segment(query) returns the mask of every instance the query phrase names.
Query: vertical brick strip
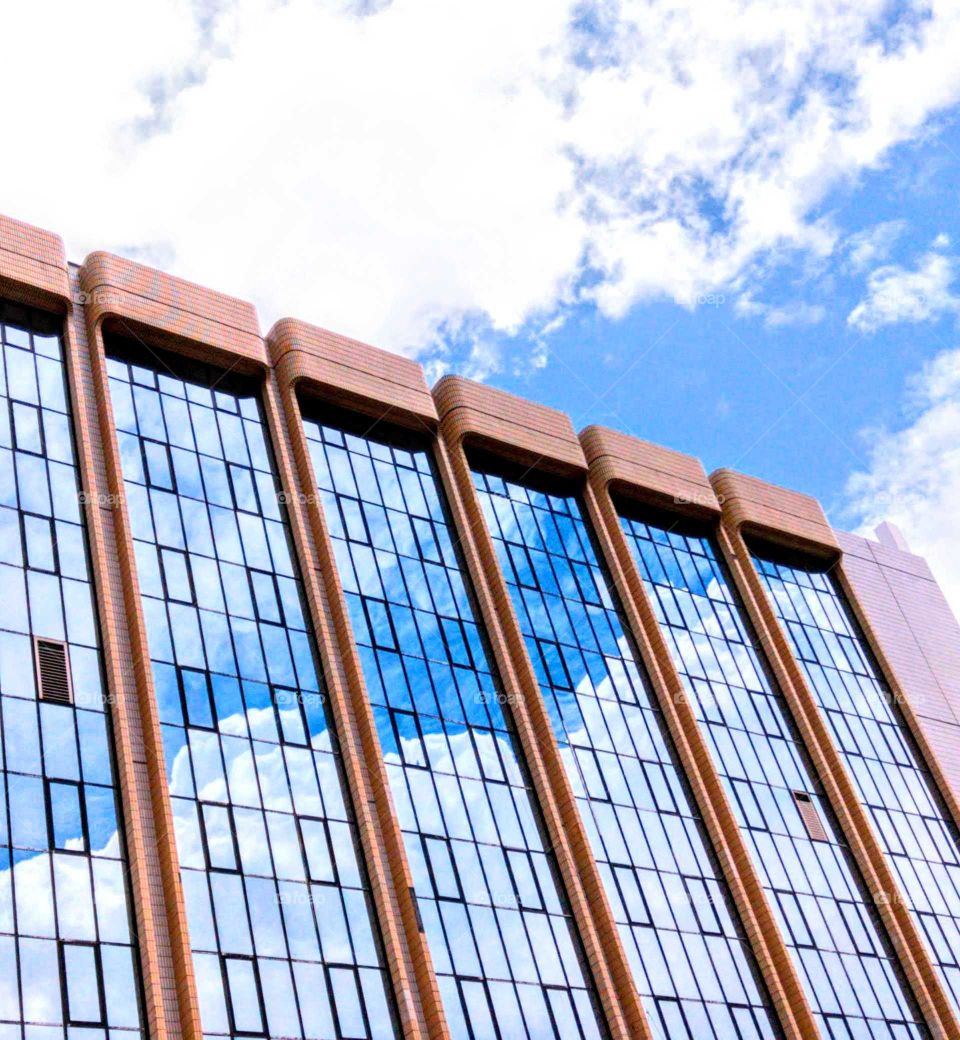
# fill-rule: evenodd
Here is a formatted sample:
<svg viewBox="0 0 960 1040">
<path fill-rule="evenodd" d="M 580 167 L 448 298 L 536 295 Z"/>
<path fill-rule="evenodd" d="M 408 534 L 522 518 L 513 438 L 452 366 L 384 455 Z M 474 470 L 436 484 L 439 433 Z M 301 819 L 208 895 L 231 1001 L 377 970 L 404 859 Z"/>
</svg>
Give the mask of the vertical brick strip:
<svg viewBox="0 0 960 1040">
<path fill-rule="evenodd" d="M 477 496 L 454 412 L 441 422 L 437 462 L 500 676 L 508 686 L 514 719 L 570 905 L 596 984 L 599 998 L 613 1037 L 653 1038 L 613 916 L 537 682 Z"/>
<path fill-rule="evenodd" d="M 97 401 L 82 304 L 74 303 L 66 319 L 66 355 L 88 540 L 98 607 L 106 683 L 124 827 L 128 875 L 136 925 L 147 1029 L 152 1040 L 173 1040 L 182 1036 L 177 1005 L 177 990 L 164 905 L 164 890 L 144 743 L 121 576 L 114 540 L 114 518 L 110 505 L 106 464 L 97 417 Z M 70 274 L 75 300 L 80 300 L 78 275 L 75 271 Z"/>
<path fill-rule="evenodd" d="M 119 451 L 110 396 L 100 320 L 85 307 L 90 371 L 99 423 L 109 507 L 105 512 L 104 537 L 113 527 L 113 546 L 102 545 L 104 554 L 115 559 L 116 576 L 122 598 L 115 602 L 112 614 L 119 633 L 125 627 L 129 658 L 124 654 L 123 682 L 137 700 L 143 741 L 143 761 L 136 766 L 147 786 L 155 833 L 156 862 L 151 883 L 159 883 L 163 893 L 170 954 L 175 982 L 180 1035 L 186 1040 L 203 1040 L 179 866 L 160 726 L 156 703 L 146 631 L 142 611 L 131 528 L 127 509 Z"/>
<path fill-rule="evenodd" d="M 325 688 L 330 697 L 347 776 L 350 784 L 379 923 L 405 1038 L 446 1040 L 450 1037 L 425 936 L 420 930 L 411 875 L 357 652 L 329 533 L 317 498 L 315 481 L 296 391 L 284 374 L 288 367 L 281 364 L 279 376 L 272 372 L 263 395 L 283 486 L 289 491 L 288 511 L 324 671 Z"/>
<path fill-rule="evenodd" d="M 584 498 L 591 524 L 599 541 L 645 667 L 728 886 L 772 1002 L 788 1040 L 809 1040 L 820 1035 L 809 1003 L 716 768 L 700 724 L 672 658 L 625 537 L 604 476 L 596 469 L 592 469 Z"/>
<path fill-rule="evenodd" d="M 818 777 L 879 914 L 908 983 L 934 1038 L 945 1040 L 960 1038 L 960 1025 L 910 913 L 854 785 L 821 712 L 792 653 L 789 641 L 753 563 L 737 522 L 726 515 L 720 526 L 720 547 L 752 623 L 760 639 L 777 682 L 788 705 Z"/>
</svg>

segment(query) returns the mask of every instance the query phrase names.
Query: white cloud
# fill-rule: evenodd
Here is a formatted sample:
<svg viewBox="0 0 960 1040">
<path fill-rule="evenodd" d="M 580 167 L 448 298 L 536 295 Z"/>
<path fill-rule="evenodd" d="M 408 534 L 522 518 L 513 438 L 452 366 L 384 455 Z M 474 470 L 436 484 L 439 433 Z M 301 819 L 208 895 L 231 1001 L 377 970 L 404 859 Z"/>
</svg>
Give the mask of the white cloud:
<svg viewBox="0 0 960 1040">
<path fill-rule="evenodd" d="M 738 314 L 747 317 L 760 317 L 767 328 L 778 328 L 794 326 L 807 326 L 820 323 L 826 316 L 826 309 L 823 305 L 797 301 L 777 306 L 753 299 L 753 297 L 748 294 L 738 298 L 735 306 Z"/>
<path fill-rule="evenodd" d="M 883 326 L 903 322 L 917 323 L 938 318 L 945 314 L 960 311 L 960 298 L 951 291 L 956 266 L 954 259 L 934 250 L 922 257 L 917 268 L 912 271 L 898 265 L 885 265 L 871 272 L 867 281 L 867 295 L 848 315 L 847 321 L 850 326 L 864 332 L 873 332 Z"/>
<path fill-rule="evenodd" d="M 870 445 L 869 468 L 851 475 L 846 490 L 846 515 L 861 525 L 861 533 L 868 534 L 882 520 L 890 520 L 901 528 L 911 548 L 928 561 L 960 618 L 960 555 L 957 551 L 956 517 L 960 514 L 960 348 L 942 352 L 911 382 L 906 423 L 899 430 L 872 430 L 865 435 Z"/>
<path fill-rule="evenodd" d="M 892 220 L 879 223 L 850 236 L 847 240 L 846 245 L 849 266 L 855 272 L 863 271 L 872 265 L 886 260 L 892 247 L 907 229 L 907 222 L 903 220 Z"/>
<path fill-rule="evenodd" d="M 639 0 L 392 0 L 235 0 L 150 0 L 134 5 L 108 0 L 92 8 L 53 0 L 14 5 L 4 18 L 4 79 L 22 91 L 22 103 L 6 106 L 1 210 L 62 232 L 75 259 L 91 248 L 112 248 L 258 302 L 264 323 L 290 313 L 393 348 L 421 352 L 478 324 L 498 334 L 548 322 L 579 294 L 593 299 L 610 316 L 656 295 L 687 301 L 742 280 L 760 258 L 790 249 L 829 254 L 837 235 L 815 212 L 829 189 L 882 162 L 892 146 L 915 136 L 960 96 L 960 8 L 948 0 L 887 29 L 887 0 L 717 0 L 707 14 L 699 0 L 646 3 Z"/>
</svg>

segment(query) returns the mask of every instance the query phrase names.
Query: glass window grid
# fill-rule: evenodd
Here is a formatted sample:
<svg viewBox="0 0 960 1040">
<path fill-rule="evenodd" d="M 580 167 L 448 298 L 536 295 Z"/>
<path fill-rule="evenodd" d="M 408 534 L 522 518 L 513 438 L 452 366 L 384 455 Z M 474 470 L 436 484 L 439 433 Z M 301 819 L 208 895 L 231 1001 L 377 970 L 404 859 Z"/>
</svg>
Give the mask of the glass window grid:
<svg viewBox="0 0 960 1040">
<path fill-rule="evenodd" d="M 455 1037 L 598 1037 L 602 1034 L 592 987 L 517 742 L 512 722 L 481 631 L 427 449 L 389 437 L 356 435 L 342 428 L 307 420 L 304 424 L 324 512 L 333 542 L 415 885 L 415 891 L 451 1031 Z"/>
<path fill-rule="evenodd" d="M 756 562 L 816 700 L 824 714 L 906 898 L 955 1005 L 960 1011 L 960 864 L 957 831 L 890 690 L 834 576 L 819 569 L 755 556 Z"/>
<path fill-rule="evenodd" d="M 99 639 L 80 493 L 59 318 L 0 302 L 0 584 L 5 605 L 0 620 L 0 926 L 0 1038 L 62 1039 L 80 1025 L 89 1039 L 141 1035 L 141 994 L 113 757 L 109 713 L 103 685 Z M 39 636 L 67 642 L 74 700 L 70 705 L 39 702 L 36 683 L 33 638 Z"/>
<path fill-rule="evenodd" d="M 191 362 L 142 352 L 123 342 L 110 342 L 107 363 L 160 717 L 203 1029 L 207 1035 L 391 1039 L 397 1035 L 380 942 L 305 611 L 302 592 L 255 386 Z"/>
<path fill-rule="evenodd" d="M 856 869 L 814 775 L 811 763 L 798 741 L 783 698 L 773 684 L 734 587 L 728 579 L 712 537 L 695 532 L 685 533 L 677 523 L 661 526 L 621 516 L 621 523 L 677 668 L 712 749 L 714 761 L 732 803 L 805 988 L 826 1037 L 894 1037 L 926 1035 Z M 816 807 L 829 840 L 811 840 L 794 796 L 804 793 Z"/>
<path fill-rule="evenodd" d="M 779 1036 L 750 949 L 730 907 L 729 896 L 648 684 L 575 495 L 545 493 L 528 481 L 506 480 L 492 473 L 474 471 L 474 481 L 561 752 L 651 1025 L 665 1040 Z"/>
</svg>

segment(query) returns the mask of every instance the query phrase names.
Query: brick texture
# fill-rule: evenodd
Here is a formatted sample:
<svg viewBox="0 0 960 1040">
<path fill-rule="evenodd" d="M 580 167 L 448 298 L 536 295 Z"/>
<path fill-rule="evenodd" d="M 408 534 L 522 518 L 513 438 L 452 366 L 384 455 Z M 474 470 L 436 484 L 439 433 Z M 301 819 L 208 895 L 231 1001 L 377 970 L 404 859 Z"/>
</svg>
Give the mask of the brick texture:
<svg viewBox="0 0 960 1040">
<path fill-rule="evenodd" d="M 356 796 L 358 826 L 368 852 L 370 879 L 405 1037 L 447 1040 L 449 1033 L 425 935 L 420 930 L 412 887 L 413 881 L 394 807 L 383 757 L 337 569 L 333 546 L 316 493 L 316 483 L 302 422 L 297 388 L 322 400 L 324 383 L 304 376 L 304 372 L 324 372 L 343 357 L 341 339 L 299 323 L 282 322 L 268 335 L 268 351 L 277 364 L 270 380 L 277 390 L 268 395 L 275 418 L 271 419 L 271 429 L 291 499 L 290 512 L 331 704 L 340 736 L 345 767 Z M 366 346 L 352 354 L 355 390 L 376 388 L 383 368 L 382 352 Z M 305 340 L 292 338 L 300 329 L 308 334 Z M 287 421 L 282 430 L 281 410 Z"/>
<path fill-rule="evenodd" d="M 903 714 L 955 820 L 960 824 L 960 626 L 924 559 L 854 535 L 837 534 L 844 553 L 838 575 L 884 674 L 897 697 Z"/>
<path fill-rule="evenodd" d="M 101 499 L 110 518 L 94 551 L 105 556 L 108 566 L 116 571 L 109 584 L 101 585 L 97 591 L 110 595 L 113 606 L 109 622 L 122 653 L 118 683 L 122 684 L 123 696 L 135 706 L 139 720 L 140 761 L 134 762 L 141 784 L 150 795 L 142 811 L 149 811 L 150 820 L 142 823 L 148 834 L 152 826 L 156 858 L 150 864 L 150 882 L 163 909 L 167 936 L 161 950 L 164 965 L 172 970 L 175 1001 L 169 1000 L 172 1021 L 179 1023 L 178 1035 L 187 1040 L 201 1040 L 202 1032 L 176 845 L 171 801 L 167 782 L 164 751 L 149 656 L 146 628 L 142 613 L 132 532 L 124 491 L 123 477 L 107 374 L 102 325 L 103 313 L 85 304 L 83 316 L 87 342 L 86 354 L 99 426 L 97 434 L 104 461 L 106 482 Z M 87 284 L 82 269 L 79 273 L 80 285 Z"/>
<path fill-rule="evenodd" d="M 612 494 L 618 494 L 683 515 L 707 518 L 718 518 L 722 508 L 701 462 L 697 459 L 601 426 L 589 426 L 580 433 L 580 441 L 591 472 L 591 481 L 600 482 Z"/>
<path fill-rule="evenodd" d="M 437 384 L 433 391 L 437 407 L 451 438 L 530 468 L 566 476 L 582 475 L 586 470 L 586 462 L 578 439 L 569 419 L 565 414 L 494 388 L 456 376 L 445 376 Z"/>
<path fill-rule="evenodd" d="M 624 957 L 612 947 L 617 934 L 582 823 L 536 681 L 524 649 L 522 637 L 514 617 L 510 594 L 498 572 L 492 570 L 498 566 L 462 447 L 441 437 L 435 456 L 485 626 L 500 679 L 506 691 L 515 728 L 532 780 L 549 838 L 609 1028 L 613 1037 L 637 1036 L 653 1040 L 623 964 L 611 971 L 609 957 Z"/>
<path fill-rule="evenodd" d="M 64 303 L 69 301 L 71 291 L 63 242 L 58 236 L 28 224 L 0 216 L 0 294 L 5 298 L 62 311 Z"/>
<path fill-rule="evenodd" d="M 267 363 L 266 350 L 260 334 L 256 311 L 253 305 L 105 252 L 95 252 L 88 256 L 81 270 L 81 286 L 91 328 L 98 328 L 104 323 L 128 336 L 150 345 L 174 350 L 243 371 L 263 369 Z"/>
<path fill-rule="evenodd" d="M 710 482 L 698 460 L 621 434 L 601 439 L 597 427 L 590 427 L 581 434 L 591 467 L 586 503 L 590 519 L 616 585 L 626 617 L 734 902 L 784 1032 L 790 1040 L 807 1040 L 818 1035 L 810 1006 L 715 765 L 703 730 L 675 665 L 619 521 L 611 491 L 663 506 L 669 491 L 696 496 L 696 515 L 719 517 L 719 501 L 702 490 Z M 604 441 L 616 450 L 616 467 L 610 463 L 610 452 L 597 450 Z M 672 510 L 678 516 L 691 514 L 685 500 Z M 712 513 L 706 508 L 712 498 L 716 505 Z"/>
<path fill-rule="evenodd" d="M 66 356 L 77 437 L 78 459 L 84 496 L 84 506 L 97 598 L 106 682 L 115 747 L 131 893 L 139 945 L 147 1024 L 152 1038 L 181 1037 L 176 979 L 166 912 L 166 900 L 157 833 L 152 810 L 150 770 L 148 766 L 125 607 L 123 581 L 116 555 L 111 551 L 115 536 L 114 513 L 110 503 L 109 481 L 98 418 L 98 401 L 82 304 L 76 304 L 68 315 L 66 326 Z M 74 300 L 79 298 L 79 271 L 70 272 Z"/>
<path fill-rule="evenodd" d="M 839 546 L 820 504 L 810 496 L 778 487 L 728 469 L 721 469 L 712 474 L 710 479 L 728 521 L 747 535 L 758 535 L 787 546 L 809 552 L 821 557 L 836 557 L 839 553 Z"/>
<path fill-rule="evenodd" d="M 272 363 L 287 381 L 343 407 L 368 414 L 374 419 L 416 428 L 436 428 L 437 412 L 420 366 L 406 358 L 293 319 L 281 319 L 273 327 L 268 335 Z"/>
<path fill-rule="evenodd" d="M 521 461 L 552 473 L 574 472 L 578 454 L 567 440 L 573 429 L 565 415 L 468 381 L 446 378 L 434 390 L 442 421 L 436 458 L 500 677 L 508 694 L 517 734 L 530 772 L 564 886 L 612 1036 L 652 1039 L 652 1034 L 636 990 L 628 962 L 550 722 L 472 480 L 465 450 L 466 440 L 511 462 Z M 516 438 L 522 437 L 522 455 L 517 456 Z M 508 407 L 507 418 L 496 416 Z"/>
</svg>

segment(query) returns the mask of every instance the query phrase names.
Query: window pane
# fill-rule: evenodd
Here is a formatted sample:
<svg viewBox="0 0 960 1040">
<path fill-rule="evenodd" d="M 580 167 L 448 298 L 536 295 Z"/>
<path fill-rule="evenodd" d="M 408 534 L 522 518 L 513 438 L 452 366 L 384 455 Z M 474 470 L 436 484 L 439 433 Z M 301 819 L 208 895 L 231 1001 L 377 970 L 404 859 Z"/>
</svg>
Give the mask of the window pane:
<svg viewBox="0 0 960 1040">
<path fill-rule="evenodd" d="M 469 976 L 476 1003 L 468 1012 L 475 1035 L 592 1037 L 599 1028 L 593 1009 L 582 1024 L 528 1028 L 517 1017 L 522 990 L 556 985 L 591 1010 L 594 992 L 544 832 L 509 711 L 479 627 L 429 455 L 421 446 L 378 436 L 363 436 L 307 421 L 306 432 L 348 602 L 367 687 L 374 705 L 379 736 L 434 965 L 441 979 L 446 1014 L 456 1035 L 464 997 L 457 985 Z M 324 915 L 322 941 L 344 950 L 352 938 L 352 954 L 361 964 L 372 955 L 369 940 L 354 924 L 361 914 L 350 909 L 348 936 L 338 915 Z M 338 868 L 350 847 L 331 828 Z M 501 997 L 491 1004 L 490 987 L 499 984 Z M 323 848 L 316 834 L 316 849 L 323 869 Z M 354 977 L 345 975 L 339 984 L 350 989 Z"/>
<path fill-rule="evenodd" d="M 76 851 L 83 851 L 86 847 L 82 826 L 79 785 L 54 782 L 49 782 L 48 789 L 52 825 L 53 831 L 52 836 L 54 848 Z"/>
<path fill-rule="evenodd" d="M 295 570 L 287 522 L 278 509 L 275 477 L 254 384 L 179 358 L 138 357 L 136 346 L 112 340 L 107 343 L 113 399 L 123 401 L 132 386 L 137 423 L 117 419 L 129 437 L 127 450 L 146 464 L 124 468 L 125 486 L 138 541 L 137 563 L 167 760 L 190 935 L 200 989 L 203 1033 L 222 1036 L 230 1030 L 225 1011 L 230 1009 L 239 1032 L 299 1036 L 324 1018 L 320 1004 L 296 1003 L 291 965 L 301 957 L 351 964 L 360 953 L 380 968 L 379 938 L 364 894 L 367 879 L 355 856 L 354 826 L 318 680 L 314 648 L 304 622 L 301 581 Z M 349 859 L 333 865 L 328 837 L 332 825 L 342 828 Z M 346 923 L 344 899 L 349 900 L 357 954 Z M 323 883 L 316 901 L 307 887 L 307 878 Z M 213 963 L 228 981 L 226 1001 Z M 391 1011 L 385 1029 L 394 1035 Z"/>
<path fill-rule="evenodd" d="M 236 1032 L 260 1034 L 264 1033 L 264 1025 L 259 1000 L 259 994 L 252 961 L 227 958 L 225 962 L 232 1013 Z"/>
<path fill-rule="evenodd" d="M 129 894 L 123 880 L 126 868 L 110 760 L 110 708 L 104 696 L 96 617 L 71 426 L 70 402 L 57 319 L 0 302 L 0 545 L 0 586 L 3 596 L 0 630 L 0 904 L 0 1017 L 19 1038 L 21 1023 L 29 1024 L 27 1038 L 62 1037 L 66 1022 L 94 1023 L 100 1028 L 140 1030 L 133 961 Z M 37 699 L 33 641 L 36 636 L 66 639 L 74 703 L 60 706 Z M 125 955 L 132 1003 L 103 1011 L 97 972 L 107 949 Z M 22 1004 L 12 949 L 18 949 Z"/>
<path fill-rule="evenodd" d="M 914 915 L 956 1009 L 960 1012 L 960 837 L 872 652 L 834 576 L 813 567 L 758 555 L 755 561 L 809 684 L 845 760 L 909 906 Z M 860 951 L 870 944 L 863 934 L 865 923 L 861 919 L 852 925 L 852 937 Z"/>
<path fill-rule="evenodd" d="M 778 1035 L 767 995 L 760 986 L 750 947 L 728 907 L 729 898 L 694 801 L 687 788 L 666 727 L 620 613 L 620 608 L 576 496 L 549 493 L 530 483 L 503 479 L 494 473 L 474 472 L 474 482 L 527 648 L 626 951 L 650 1021 L 658 1022 L 665 999 L 680 996 L 704 1020 L 734 1004 L 751 1004 L 763 1024 L 763 1036 Z M 704 918 L 694 913 L 688 882 L 717 894 L 718 913 Z M 570 1003 L 551 998 L 552 1015 L 559 1021 L 570 1022 L 577 1015 Z M 720 931 L 716 946 L 706 946 L 704 935 Z M 689 1036 L 673 1022 L 666 1036 Z M 523 876 L 522 863 L 514 867 L 518 883 Z"/>
<path fill-rule="evenodd" d="M 64 969 L 66 981 L 68 1012 L 68 1019 L 71 1024 L 99 1024 L 102 1020 L 99 994 L 100 990 L 100 982 L 94 947 L 85 945 L 81 946 L 66 944 L 63 948 Z"/>
<path fill-rule="evenodd" d="M 891 1023 L 917 1028 L 920 1020 L 898 971 L 851 855 L 838 838 L 839 832 L 825 802 L 813 767 L 795 733 L 787 705 L 769 675 L 762 652 L 712 538 L 699 532 L 623 518 L 621 522 L 689 697 L 712 747 L 718 772 L 727 789 L 795 961 L 814 1009 L 835 1015 L 858 1035 L 887 1034 Z M 870 937 L 868 955 L 858 959 L 841 922 L 848 905 L 856 905 Z M 801 817 L 801 803 L 820 818 L 824 827 L 823 840 L 814 840 Z M 886 1008 L 878 1002 L 877 981 L 890 998 Z"/>
</svg>

